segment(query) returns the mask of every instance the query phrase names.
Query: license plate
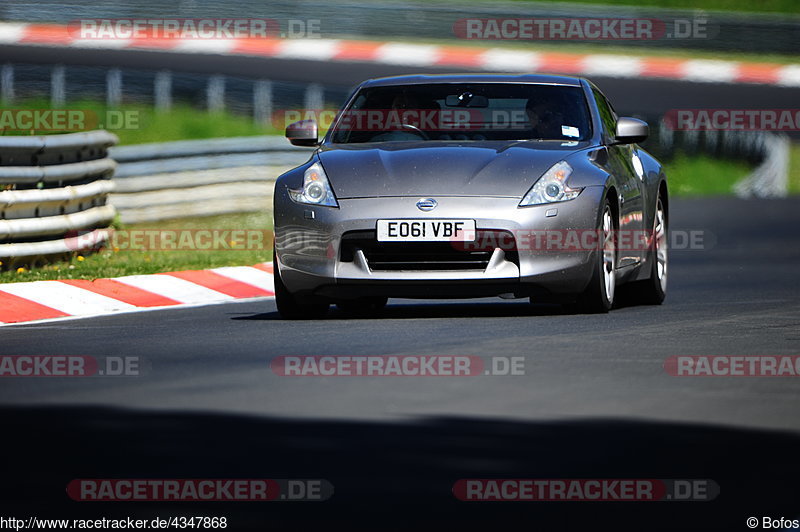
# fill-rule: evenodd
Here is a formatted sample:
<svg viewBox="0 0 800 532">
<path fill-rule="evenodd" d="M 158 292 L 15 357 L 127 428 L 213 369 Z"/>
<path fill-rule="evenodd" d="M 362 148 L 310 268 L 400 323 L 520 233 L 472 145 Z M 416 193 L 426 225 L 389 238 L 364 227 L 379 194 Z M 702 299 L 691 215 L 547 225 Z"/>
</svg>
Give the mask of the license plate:
<svg viewBox="0 0 800 532">
<path fill-rule="evenodd" d="M 476 237 L 476 225 L 474 220 L 430 219 L 423 220 L 377 220 L 377 240 L 383 242 L 406 242 L 410 241 L 427 242 L 447 241 L 454 242 L 474 241 Z"/>
</svg>

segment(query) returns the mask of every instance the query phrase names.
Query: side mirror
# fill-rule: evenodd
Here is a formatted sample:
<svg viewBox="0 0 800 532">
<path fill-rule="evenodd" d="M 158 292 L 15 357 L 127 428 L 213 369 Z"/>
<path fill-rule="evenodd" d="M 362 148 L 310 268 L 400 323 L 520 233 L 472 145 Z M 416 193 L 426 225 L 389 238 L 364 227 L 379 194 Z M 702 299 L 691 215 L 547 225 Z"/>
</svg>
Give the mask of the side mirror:
<svg viewBox="0 0 800 532">
<path fill-rule="evenodd" d="M 649 135 L 649 127 L 647 123 L 638 119 L 630 117 L 620 117 L 617 122 L 615 136 L 615 140 L 621 144 L 627 144 L 638 143 L 646 140 Z"/>
<path fill-rule="evenodd" d="M 292 145 L 301 146 L 319 146 L 318 135 L 318 127 L 315 121 L 311 119 L 298 121 L 288 125 L 285 132 L 285 135 Z"/>
</svg>

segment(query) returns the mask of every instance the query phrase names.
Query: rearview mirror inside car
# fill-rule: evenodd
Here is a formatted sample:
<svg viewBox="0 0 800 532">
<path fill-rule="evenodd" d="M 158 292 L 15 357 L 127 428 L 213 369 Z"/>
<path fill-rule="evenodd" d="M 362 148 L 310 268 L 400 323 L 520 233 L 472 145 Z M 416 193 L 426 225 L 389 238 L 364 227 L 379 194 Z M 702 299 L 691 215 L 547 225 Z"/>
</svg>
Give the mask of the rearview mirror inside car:
<svg viewBox="0 0 800 532">
<path fill-rule="evenodd" d="M 447 107 L 458 107 L 481 108 L 485 108 L 489 106 L 488 98 L 481 95 L 475 95 L 470 92 L 465 92 L 460 94 L 455 94 L 446 96 L 445 103 Z"/>
</svg>

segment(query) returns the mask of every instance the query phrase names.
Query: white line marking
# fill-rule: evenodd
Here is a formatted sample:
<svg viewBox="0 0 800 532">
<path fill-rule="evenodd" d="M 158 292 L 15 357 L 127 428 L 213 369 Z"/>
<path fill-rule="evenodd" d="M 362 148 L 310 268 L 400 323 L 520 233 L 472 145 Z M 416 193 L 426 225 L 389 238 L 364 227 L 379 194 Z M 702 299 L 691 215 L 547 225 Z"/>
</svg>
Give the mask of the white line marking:
<svg viewBox="0 0 800 532">
<path fill-rule="evenodd" d="M 127 47 L 134 41 L 130 39 L 82 39 L 78 38 L 69 43 L 70 47 L 94 49 L 122 49 Z"/>
<path fill-rule="evenodd" d="M 156 274 L 154 275 L 139 275 L 119 277 L 113 280 L 132 286 L 169 298 L 181 303 L 194 304 L 235 299 L 232 297 L 185 280 L 165 274 Z"/>
<path fill-rule="evenodd" d="M 434 64 L 438 58 L 439 54 L 439 47 L 431 45 L 423 45 L 399 43 L 389 43 L 377 48 L 375 55 L 375 61 L 391 64 L 421 66 L 429 66 Z"/>
<path fill-rule="evenodd" d="M 783 86 L 800 86 L 800 65 L 789 65 L 780 69 L 778 76 L 778 80 L 777 84 Z"/>
<path fill-rule="evenodd" d="M 640 75 L 642 71 L 642 61 L 635 57 L 596 54 L 586 56 L 582 61 L 582 70 L 585 74 L 592 75 L 603 75 L 613 77 L 635 77 Z"/>
<path fill-rule="evenodd" d="M 82 315 L 103 313 L 134 309 L 135 306 L 83 289 L 56 281 L 36 281 L 27 283 L 11 283 L 0 286 L 0 290 L 60 311 L 72 315 Z"/>
<path fill-rule="evenodd" d="M 527 52 L 494 48 L 482 53 L 480 63 L 483 69 L 495 71 L 526 72 L 538 70 L 541 62 L 540 54 L 533 52 Z"/>
<path fill-rule="evenodd" d="M 195 304 L 189 304 L 154 307 L 135 307 L 129 310 L 123 310 L 113 313 L 103 313 L 78 316 L 70 316 L 27 321 L 23 322 L 5 323 L 0 324 L 0 328 L 5 327 L 46 324 L 68 321 L 82 320 L 90 318 L 132 314 L 136 313 L 158 311 L 166 311 L 236 303 L 250 303 L 264 301 L 275 300 L 274 296 L 265 296 L 261 297 L 237 299 L 229 301 L 223 301 L 207 302 Z"/>
<path fill-rule="evenodd" d="M 339 40 L 323 39 L 295 39 L 293 40 L 287 40 L 282 43 L 276 55 L 277 57 L 288 58 L 318 60 L 329 60 L 340 52 Z"/>
<path fill-rule="evenodd" d="M 274 280 L 273 275 L 265 271 L 255 268 L 246 266 L 240 267 L 223 267 L 210 270 L 224 276 L 274 293 Z"/>
<path fill-rule="evenodd" d="M 8 23 L 0 23 L 0 43 L 7 43 L 14 44 L 19 42 L 25 35 L 28 24 Z"/>
<path fill-rule="evenodd" d="M 690 81 L 711 82 L 733 82 L 738 74 L 738 63 L 726 61 L 704 60 L 689 60 L 683 63 L 683 78 Z"/>
<path fill-rule="evenodd" d="M 200 40 L 188 40 L 180 40 L 178 44 L 171 50 L 175 51 L 193 53 L 205 53 L 226 54 L 232 51 L 238 43 L 232 39 Z"/>
</svg>

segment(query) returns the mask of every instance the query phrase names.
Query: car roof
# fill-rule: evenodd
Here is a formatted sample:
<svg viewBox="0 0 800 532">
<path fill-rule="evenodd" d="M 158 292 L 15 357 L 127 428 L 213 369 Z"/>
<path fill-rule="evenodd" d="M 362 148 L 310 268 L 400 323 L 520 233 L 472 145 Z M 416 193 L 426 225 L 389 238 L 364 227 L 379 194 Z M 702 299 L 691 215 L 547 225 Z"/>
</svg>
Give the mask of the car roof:
<svg viewBox="0 0 800 532">
<path fill-rule="evenodd" d="M 581 87 L 581 78 L 566 76 L 531 74 L 435 74 L 431 75 L 423 74 L 416 74 L 369 79 L 362 83 L 361 87 L 431 84 L 432 83 L 509 83 L 532 84 L 547 84 Z"/>
</svg>

